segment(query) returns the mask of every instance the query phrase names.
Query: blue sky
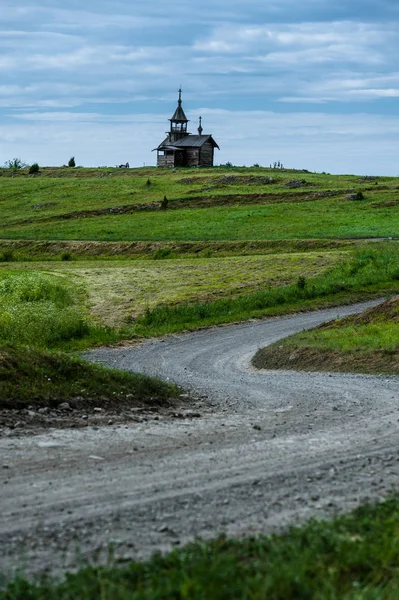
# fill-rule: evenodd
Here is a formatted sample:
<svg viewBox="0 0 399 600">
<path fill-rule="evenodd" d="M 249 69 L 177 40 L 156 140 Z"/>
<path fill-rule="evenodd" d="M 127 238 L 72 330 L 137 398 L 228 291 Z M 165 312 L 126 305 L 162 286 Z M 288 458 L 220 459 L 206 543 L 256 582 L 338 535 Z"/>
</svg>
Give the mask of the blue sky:
<svg viewBox="0 0 399 600">
<path fill-rule="evenodd" d="M 301 0 L 245 0 L 168 0 L 130 1 L 90 0 L 61 3 L 54 0 L 22 1 L 19 5 L 2 0 L 0 27 L 0 163 L 15 157 L 45 165 L 61 165 L 74 155 L 78 164 L 89 166 L 112 165 L 128 161 L 132 167 L 155 164 L 155 153 L 150 151 L 162 140 L 176 105 L 177 89 L 182 85 L 184 110 L 191 121 L 189 130 L 195 133 L 199 114 L 203 117 L 204 133 L 212 133 L 222 150 L 216 153 L 216 162 L 251 166 L 255 162 L 266 166 L 279 159 L 288 167 L 338 173 L 399 175 L 398 147 L 399 131 L 399 4 L 394 0 Z"/>
</svg>

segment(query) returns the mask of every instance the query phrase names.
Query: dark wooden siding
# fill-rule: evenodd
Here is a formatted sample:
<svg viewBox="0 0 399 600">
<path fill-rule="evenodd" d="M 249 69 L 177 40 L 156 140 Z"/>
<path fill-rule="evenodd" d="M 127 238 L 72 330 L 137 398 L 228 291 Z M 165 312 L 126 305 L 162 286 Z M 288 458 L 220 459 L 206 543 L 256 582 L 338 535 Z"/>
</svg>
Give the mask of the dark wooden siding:
<svg viewBox="0 0 399 600">
<path fill-rule="evenodd" d="M 157 162 L 157 166 L 160 167 L 174 167 L 175 165 L 175 161 L 174 152 L 172 151 L 165 151 L 164 153 L 158 152 Z"/>
<path fill-rule="evenodd" d="M 186 153 L 186 165 L 189 167 L 194 167 L 199 166 L 199 148 L 187 148 Z"/>
<path fill-rule="evenodd" d="M 214 150 L 213 146 L 210 142 L 206 142 L 201 148 L 200 151 L 200 155 L 199 166 L 213 166 Z"/>
<path fill-rule="evenodd" d="M 214 154 L 214 147 L 208 140 L 200 147 L 187 147 L 181 150 L 172 151 L 172 150 L 158 151 L 157 162 L 157 167 L 181 167 L 185 166 L 192 167 L 201 167 L 199 166 L 209 167 L 213 166 Z"/>
</svg>

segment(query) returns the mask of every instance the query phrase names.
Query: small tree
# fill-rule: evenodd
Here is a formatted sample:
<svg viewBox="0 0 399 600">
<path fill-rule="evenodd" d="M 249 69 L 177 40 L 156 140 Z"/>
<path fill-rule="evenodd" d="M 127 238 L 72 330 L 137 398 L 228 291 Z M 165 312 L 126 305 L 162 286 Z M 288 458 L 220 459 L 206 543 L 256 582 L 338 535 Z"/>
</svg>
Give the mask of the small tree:
<svg viewBox="0 0 399 600">
<path fill-rule="evenodd" d="M 18 170 L 22 169 L 27 166 L 20 158 L 14 158 L 11 160 L 9 160 L 4 163 L 5 168 L 7 168 L 13 170 Z"/>
<path fill-rule="evenodd" d="M 68 167 L 74 167 L 76 166 L 75 161 L 75 157 L 71 157 L 68 162 Z"/>
<path fill-rule="evenodd" d="M 29 174 L 35 174 L 39 173 L 39 167 L 38 163 L 33 163 L 29 168 Z"/>
</svg>

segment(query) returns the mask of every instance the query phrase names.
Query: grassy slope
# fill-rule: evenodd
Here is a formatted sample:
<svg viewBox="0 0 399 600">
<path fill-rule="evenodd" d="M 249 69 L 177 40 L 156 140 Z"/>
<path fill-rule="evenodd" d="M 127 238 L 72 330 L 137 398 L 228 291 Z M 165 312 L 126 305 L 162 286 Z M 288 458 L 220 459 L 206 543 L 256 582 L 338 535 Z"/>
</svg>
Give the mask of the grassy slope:
<svg viewBox="0 0 399 600">
<path fill-rule="evenodd" d="M 175 172 L 144 169 L 133 169 L 128 171 L 84 169 L 71 170 L 63 169 L 44 170 L 40 176 L 34 177 L 19 172 L 13 180 L 6 171 L 0 171 L 0 203 L 2 214 L 0 237 L 26 239 L 137 240 L 267 240 L 308 238 L 310 231 L 313 238 L 351 238 L 393 236 L 397 234 L 399 193 L 396 178 L 379 178 L 373 181 L 353 176 L 334 176 L 288 171 L 278 172 L 268 169 L 215 169 L 201 171 L 179 170 Z M 77 211 L 95 211 L 136 204 L 159 203 L 165 194 L 168 198 L 170 207 L 178 200 L 184 200 L 185 208 L 165 211 L 156 210 L 117 215 L 110 213 L 102 216 L 88 214 L 81 218 L 73 214 Z M 364 190 L 365 201 L 347 201 L 347 190 Z M 196 208 L 201 197 L 209 203 L 208 208 Z M 291 188 L 290 182 L 304 180 L 307 185 Z M 221 198 L 229 202 L 230 206 L 214 206 Z M 261 183 L 271 176 L 276 181 L 271 184 Z M 331 192 L 336 195 L 323 198 Z M 146 186 L 149 177 L 152 183 Z M 75 218 L 65 220 L 68 215 Z"/>
<path fill-rule="evenodd" d="M 162 556 L 156 555 L 149 561 L 142 563 L 133 562 L 123 567 L 85 568 L 74 574 L 69 574 L 64 582 L 29 583 L 18 577 L 0 592 L 0 600 L 114 600 L 186 599 L 195 600 L 223 600 L 228 599 L 261 600 L 392 600 L 398 597 L 399 581 L 399 545 L 397 533 L 399 524 L 399 502 L 396 496 L 384 503 L 374 507 L 366 506 L 333 522 L 312 522 L 301 528 L 292 529 L 283 535 L 235 540 L 220 539 L 210 542 L 197 542 Z"/>
<path fill-rule="evenodd" d="M 36 406 L 55 406 L 66 401 L 81 408 L 89 406 L 115 407 L 142 404 L 150 406 L 167 406 L 177 398 L 179 392 L 176 387 L 146 376 L 102 368 L 71 357 L 65 354 L 30 347 L 2 345 L 0 349 L 0 408 L 23 408 L 29 405 Z"/>
<path fill-rule="evenodd" d="M 376 373 L 387 373 L 399 375 L 399 297 L 395 296 L 378 307 L 370 309 L 362 315 L 350 317 L 320 326 L 310 331 L 300 333 L 261 350 L 255 356 L 253 362 L 256 367 L 263 368 L 303 369 L 307 370 Z"/>
<path fill-rule="evenodd" d="M 84 261 L 12 263 L 13 269 L 25 272 L 33 270 L 58 274 L 84 288 L 90 313 L 100 323 L 118 327 L 122 326 L 144 312 L 147 307 L 152 308 L 158 304 L 175 304 L 190 301 L 198 301 L 207 302 L 227 295 L 240 295 L 271 287 L 292 283 L 300 276 L 311 277 L 331 267 L 346 257 L 348 252 L 336 251 L 309 251 L 305 253 L 279 253 L 278 255 L 221 257 L 217 259 L 191 258 L 169 260 L 152 260 Z M 9 270 L 9 264 L 0 262 L 0 277 Z"/>
<path fill-rule="evenodd" d="M 371 202 L 344 202 L 333 199 L 326 199 L 307 203 L 275 204 L 260 206 L 249 206 L 217 207 L 210 209 L 189 209 L 161 212 L 145 212 L 128 215 L 114 215 L 45 223 L 31 223 L 23 225 L 4 227 L 0 228 L 0 236 L 4 238 L 41 239 L 101 240 L 108 241 L 150 241 L 253 240 L 308 239 L 311 231 L 311 238 L 355 238 L 396 237 L 398 230 L 399 219 L 397 206 L 376 209 L 370 206 Z"/>
<path fill-rule="evenodd" d="M 76 305 L 79 294 L 75 288 L 63 278 L 42 273 L 18 271 L 0 275 L 0 406 L 14 408 L 21 405 L 49 403 L 53 405 L 66 400 L 70 401 L 79 398 L 80 407 L 91 400 L 94 404 L 114 402 L 127 403 L 141 399 L 144 403 L 155 402 L 164 403 L 168 397 L 176 396 L 177 390 L 166 384 L 140 375 L 124 374 L 98 368 L 80 361 L 73 360 L 66 355 L 48 353 L 46 348 L 82 341 L 87 344 L 87 340 L 103 335 L 102 328 L 93 326 L 88 320 L 84 312 Z"/>
</svg>

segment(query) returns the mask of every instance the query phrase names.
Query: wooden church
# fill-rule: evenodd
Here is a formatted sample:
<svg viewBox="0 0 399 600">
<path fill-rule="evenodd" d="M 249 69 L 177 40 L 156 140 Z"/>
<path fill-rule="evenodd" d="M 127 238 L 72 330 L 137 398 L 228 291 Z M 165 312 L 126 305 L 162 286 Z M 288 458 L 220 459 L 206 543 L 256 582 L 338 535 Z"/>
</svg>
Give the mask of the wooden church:
<svg viewBox="0 0 399 600">
<path fill-rule="evenodd" d="M 170 121 L 170 129 L 167 136 L 155 150 L 157 151 L 157 167 L 212 167 L 214 160 L 214 149 L 219 147 L 218 145 L 210 134 L 203 134 L 202 120 L 199 116 L 198 136 L 187 132 L 187 125 L 189 121 L 186 117 L 182 106 L 181 94 L 183 90 L 179 89 L 178 105 Z"/>
</svg>

